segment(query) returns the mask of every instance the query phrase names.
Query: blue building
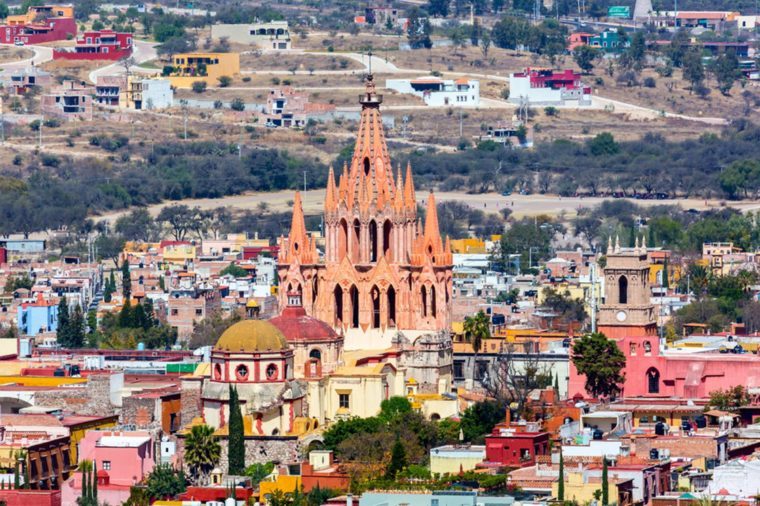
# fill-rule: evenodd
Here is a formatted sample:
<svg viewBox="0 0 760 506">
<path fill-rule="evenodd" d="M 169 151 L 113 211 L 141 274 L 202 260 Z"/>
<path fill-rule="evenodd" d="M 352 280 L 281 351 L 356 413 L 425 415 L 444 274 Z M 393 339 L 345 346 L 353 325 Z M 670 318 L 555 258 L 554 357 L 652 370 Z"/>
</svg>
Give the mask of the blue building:
<svg viewBox="0 0 760 506">
<path fill-rule="evenodd" d="M 468 506 L 512 506 L 515 501 L 513 497 L 509 496 L 490 497 L 480 496 L 474 491 L 435 491 L 429 492 L 423 491 L 415 492 L 411 491 L 405 492 L 367 492 L 362 495 L 359 501 L 359 506 Z"/>
<path fill-rule="evenodd" d="M 33 337 L 44 332 L 54 331 L 57 329 L 58 317 L 58 307 L 56 303 L 44 299 L 40 292 L 34 302 L 22 303 L 18 308 L 18 314 L 17 323 L 19 334 L 23 336 Z"/>
<path fill-rule="evenodd" d="M 596 35 L 592 36 L 589 40 L 589 46 L 601 49 L 605 52 L 612 53 L 616 53 L 621 51 L 630 44 L 625 38 L 621 38 L 620 34 L 615 30 L 606 30 Z"/>
</svg>

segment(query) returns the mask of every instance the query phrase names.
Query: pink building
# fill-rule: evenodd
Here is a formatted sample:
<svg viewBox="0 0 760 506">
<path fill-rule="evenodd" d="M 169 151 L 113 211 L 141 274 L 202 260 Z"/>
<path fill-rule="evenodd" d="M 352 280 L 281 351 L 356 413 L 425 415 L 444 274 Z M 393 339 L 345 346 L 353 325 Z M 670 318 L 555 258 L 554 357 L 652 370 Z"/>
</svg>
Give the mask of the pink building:
<svg viewBox="0 0 760 506">
<path fill-rule="evenodd" d="M 524 71 L 511 74 L 509 79 L 510 87 L 509 102 L 520 104 L 526 101 L 531 105 L 563 105 L 569 102 L 575 102 L 579 105 L 591 105 L 591 87 L 583 83 L 580 74 L 570 69 L 557 72 L 551 69 L 534 69 L 528 68 Z"/>
<path fill-rule="evenodd" d="M 713 391 L 741 385 L 749 389 L 760 387 L 760 357 L 753 354 L 737 354 L 708 352 L 683 354 L 662 354 L 657 329 L 657 315 L 650 301 L 651 291 L 649 283 L 649 263 L 645 246 L 634 248 L 608 248 L 607 265 L 604 271 L 605 285 L 605 295 L 598 314 L 598 331 L 615 340 L 626 357 L 625 380 L 622 393 L 623 397 L 669 397 L 706 398 Z M 589 396 L 585 389 L 585 377 L 578 374 L 571 360 L 570 367 L 569 396 Z"/>
<path fill-rule="evenodd" d="M 100 31 L 87 31 L 77 40 L 75 48 L 64 48 L 56 49 L 53 53 L 54 59 L 80 60 L 117 60 L 128 57 L 132 54 L 133 46 L 133 37 L 131 33 L 116 32 L 112 30 L 102 30 Z"/>
<path fill-rule="evenodd" d="M 79 460 L 91 460 L 97 464 L 98 490 L 99 501 L 109 504 L 121 504 L 129 498 L 131 486 L 142 481 L 152 470 L 155 464 L 154 447 L 153 439 L 148 432 L 87 431 L 79 445 Z M 62 504 L 76 504 L 76 498 L 81 495 L 82 475 L 76 472 L 62 486 Z"/>
</svg>

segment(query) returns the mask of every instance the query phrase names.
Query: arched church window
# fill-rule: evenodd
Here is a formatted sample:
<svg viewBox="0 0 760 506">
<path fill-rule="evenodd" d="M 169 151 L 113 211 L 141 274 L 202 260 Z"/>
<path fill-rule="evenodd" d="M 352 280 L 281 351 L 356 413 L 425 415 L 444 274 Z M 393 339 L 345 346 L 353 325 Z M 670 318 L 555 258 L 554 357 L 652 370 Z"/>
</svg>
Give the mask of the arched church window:
<svg viewBox="0 0 760 506">
<path fill-rule="evenodd" d="M 387 291 L 387 298 L 388 320 L 388 327 L 396 327 L 396 292 L 393 286 L 390 286 Z"/>
<path fill-rule="evenodd" d="M 374 286 L 370 293 L 372 301 L 373 312 L 372 317 L 372 328 L 380 328 L 380 324 L 381 320 L 380 315 L 380 292 L 376 285 Z"/>
<path fill-rule="evenodd" d="M 423 285 L 421 288 L 421 302 L 422 316 L 425 317 L 427 316 L 427 291 L 425 286 Z"/>
<path fill-rule="evenodd" d="M 646 373 L 647 377 L 648 393 L 653 394 L 659 393 L 659 384 L 660 374 L 658 370 L 654 368 L 650 368 Z"/>
<path fill-rule="evenodd" d="M 269 364 L 266 369 L 266 378 L 271 381 L 271 380 L 275 380 L 277 377 L 277 372 L 278 370 L 276 365 L 274 364 Z"/>
<path fill-rule="evenodd" d="M 651 342 L 649 341 L 644 341 L 643 346 L 645 354 L 646 355 L 651 355 L 652 347 Z"/>
<path fill-rule="evenodd" d="M 390 220 L 386 220 L 383 225 L 383 253 L 387 260 L 391 261 L 391 241 L 392 225 Z"/>
<path fill-rule="evenodd" d="M 318 360 L 321 360 L 321 351 L 317 348 L 315 348 L 310 351 L 309 356 L 310 358 Z"/>
<path fill-rule="evenodd" d="M 370 161 L 368 157 L 363 158 L 363 169 L 365 176 L 369 176 L 370 170 Z"/>
<path fill-rule="evenodd" d="M 214 367 L 214 377 L 217 381 L 222 379 L 222 369 L 220 364 L 216 364 Z"/>
<path fill-rule="evenodd" d="M 236 369 L 236 376 L 238 381 L 245 381 L 248 379 L 249 371 L 247 366 L 243 365 L 239 365 Z"/>
<path fill-rule="evenodd" d="M 434 319 L 437 315 L 436 298 L 436 291 L 435 286 L 431 286 L 431 292 L 430 296 L 431 302 L 431 314 Z"/>
<path fill-rule="evenodd" d="M 370 262 L 376 262 L 378 257 L 378 233 L 376 221 L 372 220 L 369 225 L 370 251 Z"/>
<path fill-rule="evenodd" d="M 618 304 L 628 304 L 628 281 L 626 276 L 621 276 L 618 280 Z"/>
</svg>

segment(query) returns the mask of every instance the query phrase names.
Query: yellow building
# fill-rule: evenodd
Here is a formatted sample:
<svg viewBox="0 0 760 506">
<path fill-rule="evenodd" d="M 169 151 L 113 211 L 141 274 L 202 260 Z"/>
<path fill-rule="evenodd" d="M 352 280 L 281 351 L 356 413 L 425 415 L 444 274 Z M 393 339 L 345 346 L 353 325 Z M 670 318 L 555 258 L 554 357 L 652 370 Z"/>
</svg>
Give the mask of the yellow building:
<svg viewBox="0 0 760 506">
<path fill-rule="evenodd" d="M 11 25 L 20 25 L 31 24 L 37 19 L 43 17 L 74 18 L 74 7 L 71 5 L 48 5 L 46 6 L 30 6 L 25 14 L 9 15 L 6 19 L 6 24 Z"/>
<path fill-rule="evenodd" d="M 301 476 L 274 474 L 272 476 L 266 479 L 259 484 L 259 501 L 262 505 L 267 503 L 267 496 L 278 490 L 284 493 L 292 493 L 301 488 Z"/>
<path fill-rule="evenodd" d="M 218 85 L 218 78 L 225 76 L 232 77 L 240 73 L 240 58 L 238 53 L 209 53 L 198 52 L 177 54 L 172 58 L 173 71 L 168 78 L 173 87 L 178 88 L 191 89 L 194 82 L 203 81 L 209 86 Z"/>
<path fill-rule="evenodd" d="M 478 464 L 482 463 L 485 459 L 485 446 L 471 445 L 449 445 L 430 449 L 430 471 L 434 474 L 457 474 L 461 471 L 467 471 L 474 470 Z"/>
<path fill-rule="evenodd" d="M 565 471 L 565 476 L 564 495 L 565 499 L 580 504 L 586 504 L 590 503 L 596 499 L 594 494 L 602 489 L 601 473 L 598 475 L 591 475 L 587 469 L 579 471 Z M 617 479 L 610 477 L 608 481 L 608 485 L 610 503 L 616 503 L 620 506 L 628 505 L 632 503 L 631 489 L 632 487 L 632 479 Z M 558 497 L 558 481 L 552 482 L 552 493 L 553 497 Z"/>
<path fill-rule="evenodd" d="M 465 238 L 461 239 L 451 240 L 451 247 L 452 253 L 461 254 L 482 254 L 487 253 L 485 241 L 475 238 Z"/>
<path fill-rule="evenodd" d="M 178 244 L 176 245 L 170 245 L 165 247 L 163 251 L 163 260 L 168 263 L 183 266 L 189 262 L 195 260 L 196 256 L 196 246 L 185 244 Z"/>
</svg>

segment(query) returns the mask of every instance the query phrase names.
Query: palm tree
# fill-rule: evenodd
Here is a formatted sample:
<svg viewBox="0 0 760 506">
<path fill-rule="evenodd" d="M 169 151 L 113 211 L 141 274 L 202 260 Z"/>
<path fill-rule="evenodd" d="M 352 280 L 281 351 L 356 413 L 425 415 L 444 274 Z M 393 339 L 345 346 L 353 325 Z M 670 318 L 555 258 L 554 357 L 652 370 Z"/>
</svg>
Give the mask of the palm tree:
<svg viewBox="0 0 760 506">
<path fill-rule="evenodd" d="M 195 480 L 202 476 L 204 477 L 219 463 L 221 452 L 221 447 L 216 436 L 214 434 L 214 429 L 207 425 L 197 425 L 192 427 L 191 431 L 187 436 L 185 441 L 184 458 Z"/>
<path fill-rule="evenodd" d="M 490 329 L 490 318 L 482 310 L 472 317 L 465 317 L 464 325 L 463 328 L 466 340 L 470 342 L 476 355 L 481 350 L 483 339 L 489 339 L 491 334 Z"/>
</svg>

